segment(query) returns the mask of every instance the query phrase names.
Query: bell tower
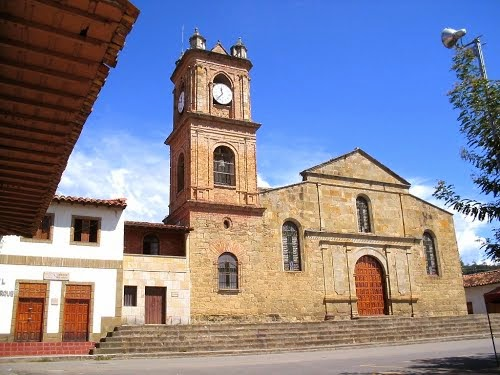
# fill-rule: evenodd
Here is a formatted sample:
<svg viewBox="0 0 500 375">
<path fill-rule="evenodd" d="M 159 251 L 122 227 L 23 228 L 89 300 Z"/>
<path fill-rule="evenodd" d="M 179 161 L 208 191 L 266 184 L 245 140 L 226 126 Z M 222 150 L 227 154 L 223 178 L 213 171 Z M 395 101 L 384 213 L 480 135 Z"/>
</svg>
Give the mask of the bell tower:
<svg viewBox="0 0 500 375">
<path fill-rule="evenodd" d="M 184 225 L 190 225 L 189 214 L 193 209 L 201 207 L 223 210 L 246 210 L 259 207 L 257 189 L 256 154 L 256 133 L 261 124 L 251 121 L 250 88 L 249 72 L 253 66 L 247 56 L 247 50 L 240 38 L 228 53 L 221 43 L 217 42 L 211 50 L 206 50 L 206 39 L 196 29 L 190 39 L 190 47 L 178 60 L 170 81 L 174 83 L 173 98 L 173 129 L 165 142 L 170 148 L 170 197 L 169 214 L 164 221 L 170 224 L 180 223 Z"/>
</svg>

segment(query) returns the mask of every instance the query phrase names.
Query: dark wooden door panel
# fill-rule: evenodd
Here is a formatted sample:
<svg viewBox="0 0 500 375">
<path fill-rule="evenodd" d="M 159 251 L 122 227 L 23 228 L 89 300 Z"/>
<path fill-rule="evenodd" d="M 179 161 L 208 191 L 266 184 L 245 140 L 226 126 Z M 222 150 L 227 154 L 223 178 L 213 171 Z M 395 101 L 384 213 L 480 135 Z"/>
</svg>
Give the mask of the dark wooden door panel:
<svg viewBox="0 0 500 375">
<path fill-rule="evenodd" d="M 166 295 L 166 291 L 164 287 L 145 287 L 145 324 L 164 324 L 165 322 Z"/>
<path fill-rule="evenodd" d="M 386 304 L 384 278 L 382 267 L 376 259 L 370 256 L 362 256 L 355 265 L 355 279 L 358 311 L 359 315 L 369 316 L 370 315 L 381 315 L 386 314 Z"/>
<path fill-rule="evenodd" d="M 89 300 L 78 300 L 68 299 L 65 301 L 64 320 L 63 341 L 88 341 L 89 310 Z"/>
<path fill-rule="evenodd" d="M 32 342 L 42 341 L 43 316 L 44 308 L 44 299 L 40 298 L 19 298 L 17 309 L 16 327 L 15 334 L 15 341 Z"/>
<path fill-rule="evenodd" d="M 89 317 L 90 307 L 91 289 L 91 285 L 67 285 L 66 287 L 64 313 L 63 334 L 63 341 L 88 341 L 89 325 Z"/>
</svg>

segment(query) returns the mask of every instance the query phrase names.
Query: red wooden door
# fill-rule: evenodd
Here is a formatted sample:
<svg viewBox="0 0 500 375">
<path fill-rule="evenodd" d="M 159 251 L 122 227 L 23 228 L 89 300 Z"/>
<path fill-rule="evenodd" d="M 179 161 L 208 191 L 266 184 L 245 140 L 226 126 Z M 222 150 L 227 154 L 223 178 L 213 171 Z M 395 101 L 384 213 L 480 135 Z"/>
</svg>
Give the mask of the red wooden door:
<svg viewBox="0 0 500 375">
<path fill-rule="evenodd" d="M 15 341 L 42 341 L 42 340 L 45 300 L 47 285 L 43 283 L 19 283 L 19 296 L 16 317 Z"/>
<path fill-rule="evenodd" d="M 88 341 L 89 323 L 90 302 L 91 294 L 91 287 L 88 285 L 67 285 L 66 290 L 64 310 L 63 341 Z"/>
<path fill-rule="evenodd" d="M 162 287 L 145 287 L 145 324 L 165 324 L 165 319 L 166 299 L 165 294 L 166 288 Z"/>
<path fill-rule="evenodd" d="M 362 256 L 357 262 L 355 266 L 355 280 L 357 299 L 358 313 L 363 316 L 380 315 L 386 314 L 386 303 L 385 292 L 384 275 L 383 270 L 380 264 L 374 257 L 368 256 Z"/>
<path fill-rule="evenodd" d="M 43 314 L 44 308 L 44 299 L 40 298 L 19 298 L 17 309 L 16 327 L 15 336 L 15 341 L 20 341 L 24 342 L 31 341 L 42 341 Z"/>
</svg>

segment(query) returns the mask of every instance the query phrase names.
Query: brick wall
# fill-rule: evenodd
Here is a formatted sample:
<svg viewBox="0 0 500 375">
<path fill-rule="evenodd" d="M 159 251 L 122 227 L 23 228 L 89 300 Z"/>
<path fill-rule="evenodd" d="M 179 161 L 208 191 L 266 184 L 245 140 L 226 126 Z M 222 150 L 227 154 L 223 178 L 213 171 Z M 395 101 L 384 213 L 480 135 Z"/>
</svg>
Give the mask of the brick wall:
<svg viewBox="0 0 500 375">
<path fill-rule="evenodd" d="M 32 356 L 55 355 L 85 355 L 89 354 L 95 343 L 91 342 L 11 342 L 7 343 L 0 343 L 0 357 L 13 356 Z"/>
<path fill-rule="evenodd" d="M 143 237 L 149 234 L 154 234 L 158 237 L 160 245 L 159 255 L 166 256 L 185 256 L 185 242 L 184 233 L 172 232 L 166 232 L 163 230 L 155 230 L 154 228 L 130 227 L 125 226 L 124 244 L 124 253 L 129 254 L 143 254 Z"/>
</svg>

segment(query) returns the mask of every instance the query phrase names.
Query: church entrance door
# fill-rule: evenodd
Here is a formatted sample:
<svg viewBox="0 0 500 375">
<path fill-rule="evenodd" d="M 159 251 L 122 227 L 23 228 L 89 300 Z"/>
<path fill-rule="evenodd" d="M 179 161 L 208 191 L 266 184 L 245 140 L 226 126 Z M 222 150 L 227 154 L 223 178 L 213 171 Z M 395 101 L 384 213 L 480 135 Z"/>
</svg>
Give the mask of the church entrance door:
<svg viewBox="0 0 500 375">
<path fill-rule="evenodd" d="M 381 265 L 373 256 L 362 256 L 357 262 L 355 266 L 355 280 L 357 300 L 358 314 L 362 316 L 384 315 L 387 311 L 385 293 L 384 273 Z"/>
</svg>

